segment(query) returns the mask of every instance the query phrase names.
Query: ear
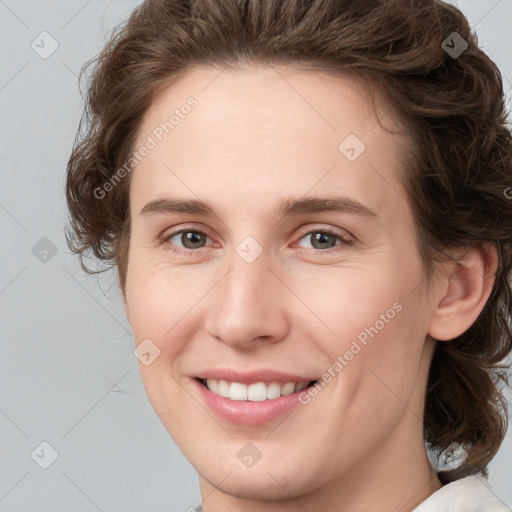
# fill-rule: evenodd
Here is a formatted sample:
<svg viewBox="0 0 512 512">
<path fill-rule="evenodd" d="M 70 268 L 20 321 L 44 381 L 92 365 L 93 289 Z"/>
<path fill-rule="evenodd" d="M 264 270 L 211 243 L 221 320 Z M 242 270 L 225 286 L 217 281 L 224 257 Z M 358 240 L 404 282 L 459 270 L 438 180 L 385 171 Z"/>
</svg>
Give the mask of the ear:
<svg viewBox="0 0 512 512">
<path fill-rule="evenodd" d="M 446 272 L 441 284 L 436 289 L 440 291 L 436 296 L 436 303 L 429 325 L 428 334 L 433 338 L 439 340 L 450 340 L 464 333 L 475 321 L 484 307 L 492 291 L 498 262 L 496 247 L 488 242 L 484 242 L 466 249 L 464 253 L 454 262 L 444 264 Z"/>
</svg>

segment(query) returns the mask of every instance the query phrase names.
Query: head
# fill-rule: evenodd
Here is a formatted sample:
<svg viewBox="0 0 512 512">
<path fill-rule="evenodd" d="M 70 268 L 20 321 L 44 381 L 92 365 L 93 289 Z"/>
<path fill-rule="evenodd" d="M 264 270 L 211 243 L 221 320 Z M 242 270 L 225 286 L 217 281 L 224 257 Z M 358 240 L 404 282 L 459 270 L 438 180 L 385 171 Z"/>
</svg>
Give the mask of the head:
<svg viewBox="0 0 512 512">
<path fill-rule="evenodd" d="M 468 454 L 456 474 L 484 473 L 506 433 L 506 407 L 497 382 L 506 380 L 500 363 L 511 349 L 512 138 L 507 123 L 500 71 L 482 50 L 462 13 L 444 2 L 318 1 L 153 0 L 141 3 L 93 62 L 82 126 L 68 165 L 66 191 L 71 220 L 67 243 L 82 258 L 88 253 L 117 267 L 123 300 L 137 346 L 147 340 L 160 355 L 140 371 L 149 399 L 170 434 L 199 473 L 211 483 L 225 479 L 222 490 L 250 498 L 282 499 L 283 487 L 269 484 L 269 472 L 291 493 L 312 491 L 348 475 L 367 475 L 370 468 L 396 458 L 397 447 L 414 446 L 413 457 L 421 458 L 418 439 L 439 452 L 456 441 Z M 202 402 L 199 378 L 218 368 L 242 372 L 276 369 L 317 384 L 302 391 L 300 404 L 285 417 L 236 423 L 212 414 Z M 444 49 L 444 41 L 456 32 L 469 46 L 456 58 Z M 245 450 L 260 460 L 248 471 L 241 462 Z"/>
</svg>

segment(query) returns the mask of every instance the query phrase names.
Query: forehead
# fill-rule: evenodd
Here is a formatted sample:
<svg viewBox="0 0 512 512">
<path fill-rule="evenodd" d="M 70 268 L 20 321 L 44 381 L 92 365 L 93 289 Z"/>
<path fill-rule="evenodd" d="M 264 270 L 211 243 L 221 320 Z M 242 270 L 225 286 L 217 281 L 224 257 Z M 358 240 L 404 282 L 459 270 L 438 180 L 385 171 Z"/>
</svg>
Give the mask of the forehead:
<svg viewBox="0 0 512 512">
<path fill-rule="evenodd" d="M 132 171 L 131 200 L 139 212 L 144 202 L 167 194 L 218 198 L 248 208 L 247 200 L 257 198 L 261 209 L 279 196 L 303 196 L 310 191 L 314 195 L 339 193 L 361 199 L 363 195 L 373 208 L 389 214 L 404 207 L 405 192 L 397 178 L 402 138 L 382 130 L 360 83 L 349 76 L 342 77 L 290 68 L 257 66 L 245 69 L 194 68 L 159 94 L 146 113 L 141 124 L 134 149 L 141 148 L 150 138 L 155 145 Z M 377 113 L 387 127 L 398 130 L 391 117 L 392 109 L 379 98 L 376 104 Z"/>
</svg>

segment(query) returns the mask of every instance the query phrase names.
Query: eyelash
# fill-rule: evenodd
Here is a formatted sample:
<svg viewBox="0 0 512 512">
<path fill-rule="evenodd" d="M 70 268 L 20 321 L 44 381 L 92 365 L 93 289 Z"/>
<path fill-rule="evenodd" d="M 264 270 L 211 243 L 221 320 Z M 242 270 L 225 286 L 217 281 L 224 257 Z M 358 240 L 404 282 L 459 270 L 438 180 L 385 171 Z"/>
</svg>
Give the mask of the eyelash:
<svg viewBox="0 0 512 512">
<path fill-rule="evenodd" d="M 327 234 L 335 237 L 342 242 L 329 249 L 324 250 L 318 249 L 312 249 L 309 251 L 315 255 L 331 255 L 342 251 L 354 244 L 353 240 L 348 239 L 332 230 L 324 228 L 325 229 L 315 229 L 307 231 L 301 234 L 299 241 L 306 237 L 315 233 Z M 182 233 L 192 232 L 206 235 L 209 239 L 209 236 L 203 231 L 190 227 L 186 227 L 176 231 L 166 233 L 159 238 L 159 245 L 165 246 L 165 249 L 177 254 L 186 255 L 192 255 L 199 252 L 202 249 L 206 249 L 203 247 L 196 249 L 180 249 L 178 250 L 171 247 L 168 240 Z"/>
</svg>

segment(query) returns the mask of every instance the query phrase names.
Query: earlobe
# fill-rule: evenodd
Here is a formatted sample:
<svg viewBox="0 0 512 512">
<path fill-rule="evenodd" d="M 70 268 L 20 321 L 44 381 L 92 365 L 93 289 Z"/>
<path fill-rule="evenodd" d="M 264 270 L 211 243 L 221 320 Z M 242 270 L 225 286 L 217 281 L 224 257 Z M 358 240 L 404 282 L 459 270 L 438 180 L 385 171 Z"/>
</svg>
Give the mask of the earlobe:
<svg viewBox="0 0 512 512">
<path fill-rule="evenodd" d="M 438 289 L 442 295 L 434 309 L 429 326 L 428 334 L 433 338 L 439 340 L 450 340 L 464 333 L 475 321 L 484 307 L 492 291 L 498 261 L 496 247 L 492 244 L 487 242 L 478 244 L 466 249 L 455 262 L 447 263 L 449 271 Z"/>
</svg>

